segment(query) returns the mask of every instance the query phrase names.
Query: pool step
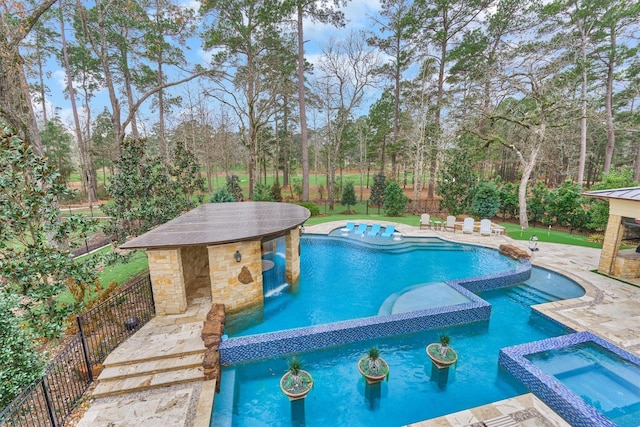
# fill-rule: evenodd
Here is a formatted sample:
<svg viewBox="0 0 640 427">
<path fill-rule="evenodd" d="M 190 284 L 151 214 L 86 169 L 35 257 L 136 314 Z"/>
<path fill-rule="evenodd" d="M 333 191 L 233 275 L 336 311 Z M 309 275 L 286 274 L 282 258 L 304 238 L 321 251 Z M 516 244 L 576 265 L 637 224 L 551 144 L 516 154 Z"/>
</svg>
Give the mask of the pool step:
<svg viewBox="0 0 640 427">
<path fill-rule="evenodd" d="M 520 285 L 509 290 L 509 297 L 514 300 L 529 306 L 555 301 L 558 299 L 556 296 L 536 288 L 525 285 Z"/>
</svg>

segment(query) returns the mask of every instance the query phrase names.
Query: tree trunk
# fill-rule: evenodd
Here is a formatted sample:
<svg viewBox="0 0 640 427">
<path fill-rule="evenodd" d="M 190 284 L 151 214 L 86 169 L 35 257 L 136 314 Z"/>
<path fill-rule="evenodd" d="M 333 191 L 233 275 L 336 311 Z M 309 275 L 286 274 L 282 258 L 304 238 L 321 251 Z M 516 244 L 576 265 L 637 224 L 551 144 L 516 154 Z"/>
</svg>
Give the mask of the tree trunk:
<svg viewBox="0 0 640 427">
<path fill-rule="evenodd" d="M 84 138 L 78 113 L 76 102 L 75 93 L 69 60 L 66 39 L 62 6 L 60 6 L 60 32 L 63 56 L 63 60 L 65 65 L 67 84 L 74 122 L 74 128 L 77 140 L 81 163 L 83 184 L 87 192 L 88 202 L 90 207 L 98 200 L 96 189 L 94 185 L 95 179 L 93 175 L 93 170 L 90 152 L 86 139 Z"/>
<path fill-rule="evenodd" d="M 586 49 L 586 45 L 587 41 L 585 36 L 583 34 L 581 38 L 582 68 L 582 76 L 581 99 L 582 103 L 581 107 L 580 144 L 579 164 L 578 169 L 577 180 L 578 184 L 583 185 L 586 160 L 587 140 L 587 109 L 588 105 L 587 92 L 587 79 L 586 60 L 587 62 Z"/>
<path fill-rule="evenodd" d="M 11 26 L 7 20 L 10 12 L 0 18 L 0 116 L 16 129 L 20 135 L 30 144 L 37 155 L 42 156 L 43 152 L 42 144 L 31 100 L 30 93 L 24 71 L 24 60 L 19 51 L 20 44 L 29 33 L 42 14 L 48 10 L 57 0 L 44 0 L 27 16 L 20 18 L 16 15 L 14 19 L 18 21 Z"/>
<path fill-rule="evenodd" d="M 302 4 L 299 3 L 297 9 L 297 25 L 298 47 L 298 65 L 297 69 L 298 75 L 298 92 L 300 119 L 302 159 L 302 201 L 309 201 L 309 168 L 308 145 L 308 135 L 306 115 L 306 108 L 304 80 L 304 49 L 303 26 L 303 11 Z"/>
<path fill-rule="evenodd" d="M 613 119 L 613 90 L 614 74 L 615 60 L 616 38 L 616 32 L 613 26 L 610 30 L 610 53 L 608 58 L 607 69 L 606 91 L 605 98 L 606 125 L 607 141 L 605 152 L 605 156 L 603 172 L 608 173 L 610 172 L 615 142 L 615 135 Z"/>
</svg>

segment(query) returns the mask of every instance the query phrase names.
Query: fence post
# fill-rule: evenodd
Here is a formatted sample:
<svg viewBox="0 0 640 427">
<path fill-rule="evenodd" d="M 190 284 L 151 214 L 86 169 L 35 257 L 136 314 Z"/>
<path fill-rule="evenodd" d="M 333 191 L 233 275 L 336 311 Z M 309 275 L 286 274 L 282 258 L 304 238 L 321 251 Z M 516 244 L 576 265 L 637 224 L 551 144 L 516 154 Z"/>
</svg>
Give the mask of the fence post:
<svg viewBox="0 0 640 427">
<path fill-rule="evenodd" d="M 79 330 L 81 345 L 82 343 L 83 352 L 89 380 L 89 384 L 94 381 L 92 371 L 92 366 L 91 361 L 89 356 L 88 345 L 86 341 L 85 336 L 83 329 L 81 318 L 80 316 L 76 316 L 78 326 Z"/>
<path fill-rule="evenodd" d="M 154 316 L 156 312 L 155 307 L 155 302 L 154 298 L 152 282 L 151 281 L 150 275 L 149 273 L 146 277 L 147 288 L 150 295 L 151 301 L 151 305 L 153 312 Z"/>
<path fill-rule="evenodd" d="M 43 392 L 46 404 L 48 415 L 50 420 L 53 427 L 58 427 L 58 424 L 56 418 L 52 400 L 49 391 L 48 382 L 47 384 L 46 373 L 42 382 Z"/>
</svg>

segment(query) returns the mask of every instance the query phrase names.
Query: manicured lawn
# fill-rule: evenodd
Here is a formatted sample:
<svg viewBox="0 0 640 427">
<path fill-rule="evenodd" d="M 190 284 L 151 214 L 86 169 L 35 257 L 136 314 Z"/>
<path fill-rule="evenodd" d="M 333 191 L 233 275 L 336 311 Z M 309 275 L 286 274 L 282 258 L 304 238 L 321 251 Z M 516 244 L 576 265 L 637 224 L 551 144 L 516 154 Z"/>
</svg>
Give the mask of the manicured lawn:
<svg viewBox="0 0 640 427">
<path fill-rule="evenodd" d="M 110 283 L 115 281 L 120 285 L 139 274 L 148 268 L 148 260 L 144 250 L 138 250 L 133 252 L 127 262 L 120 262 L 105 267 L 103 271 L 99 275 L 100 284 L 103 289 L 107 287 Z M 73 297 L 68 290 L 59 296 L 59 301 L 69 303 L 73 301 Z M 107 253 L 112 251 L 112 247 L 108 246 L 99 250 L 99 253 Z M 85 298 L 86 302 L 90 300 L 95 296 L 95 292 L 89 292 Z"/>
<path fill-rule="evenodd" d="M 537 237 L 539 242 L 559 243 L 564 244 L 597 248 L 601 248 L 603 244 L 589 241 L 587 235 L 575 233 L 569 233 L 564 231 L 554 230 L 552 226 L 550 230 L 548 227 L 530 227 L 526 230 L 522 230 L 519 224 L 507 223 L 500 223 L 500 225 L 505 227 L 507 235 L 515 240 L 529 240 L 534 235 Z"/>
</svg>

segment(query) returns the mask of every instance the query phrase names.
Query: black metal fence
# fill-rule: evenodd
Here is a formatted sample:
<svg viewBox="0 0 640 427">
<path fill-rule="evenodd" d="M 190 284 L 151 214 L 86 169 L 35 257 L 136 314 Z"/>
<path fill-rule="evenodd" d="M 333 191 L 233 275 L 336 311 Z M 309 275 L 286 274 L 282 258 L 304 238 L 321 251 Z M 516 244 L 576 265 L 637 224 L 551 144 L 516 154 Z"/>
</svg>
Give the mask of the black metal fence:
<svg viewBox="0 0 640 427">
<path fill-rule="evenodd" d="M 151 319 L 155 313 L 150 277 L 146 275 L 123 285 L 122 290 L 99 305 L 77 317 L 79 331 L 72 339 L 49 364 L 43 376 L 38 382 L 22 391 L 0 414 L 0 426 L 49 426 L 58 427 L 62 425 L 91 383 L 104 360 L 112 350 Z"/>
</svg>

